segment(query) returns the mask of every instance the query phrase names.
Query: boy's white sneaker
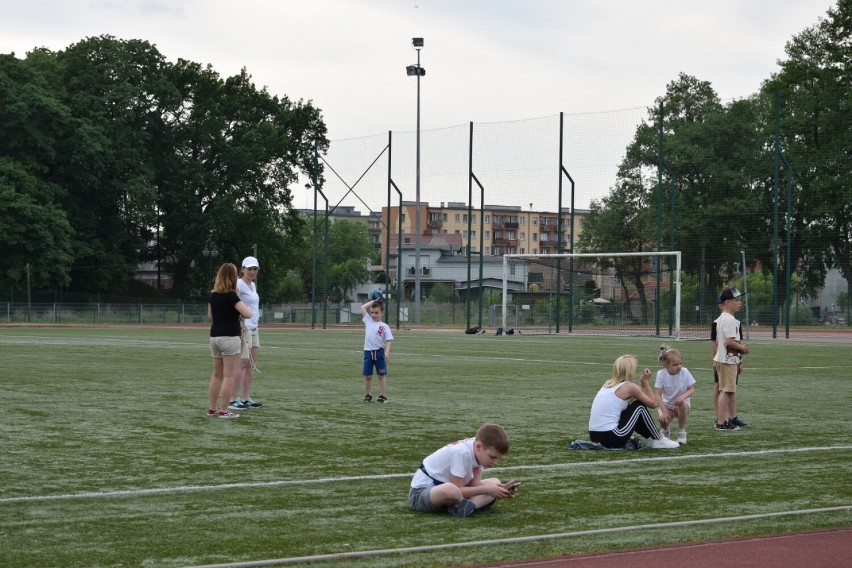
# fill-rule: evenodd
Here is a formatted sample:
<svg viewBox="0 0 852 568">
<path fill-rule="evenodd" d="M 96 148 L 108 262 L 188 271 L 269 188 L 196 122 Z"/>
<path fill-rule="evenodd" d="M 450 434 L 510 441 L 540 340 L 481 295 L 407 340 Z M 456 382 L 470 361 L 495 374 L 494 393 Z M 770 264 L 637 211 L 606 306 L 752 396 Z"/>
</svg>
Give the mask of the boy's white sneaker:
<svg viewBox="0 0 852 568">
<path fill-rule="evenodd" d="M 677 443 L 681 445 L 687 444 L 687 435 L 686 431 L 678 431 Z"/>
<path fill-rule="evenodd" d="M 671 449 L 680 447 L 678 443 L 669 439 L 669 438 L 662 437 L 659 439 L 648 439 L 648 447 L 655 449 Z"/>
</svg>

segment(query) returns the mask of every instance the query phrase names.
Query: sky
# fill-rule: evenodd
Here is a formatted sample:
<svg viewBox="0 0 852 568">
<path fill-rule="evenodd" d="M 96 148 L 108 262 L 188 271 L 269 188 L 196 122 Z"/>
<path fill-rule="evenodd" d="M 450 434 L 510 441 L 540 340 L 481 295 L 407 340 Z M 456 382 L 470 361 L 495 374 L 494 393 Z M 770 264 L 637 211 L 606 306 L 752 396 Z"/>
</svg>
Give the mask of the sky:
<svg viewBox="0 0 852 568">
<path fill-rule="evenodd" d="M 27 0 L 0 0 L 0 52 L 22 56 L 37 46 L 59 51 L 85 38 L 107 34 L 124 39 L 143 39 L 153 43 L 168 60 L 186 59 L 210 65 L 223 76 L 235 75 L 244 67 L 258 86 L 291 99 L 310 101 L 322 111 L 331 141 L 367 138 L 356 162 L 366 161 L 365 166 L 339 164 L 349 186 L 370 163 L 375 139 L 385 145 L 389 131 L 399 134 L 406 160 L 396 161 L 406 200 L 413 195 L 411 134 L 416 131 L 417 79 L 406 76 L 405 67 L 418 61 L 410 39 L 424 37 L 420 60 L 426 72 L 419 85 L 423 167 L 432 172 L 424 190 L 436 201 L 467 199 L 467 182 L 441 180 L 436 171 L 454 172 L 456 165 L 438 167 L 436 155 L 445 147 L 455 148 L 466 168 L 465 133 L 469 122 L 498 124 L 560 115 L 599 117 L 602 125 L 613 111 L 625 111 L 621 127 L 605 137 L 613 147 L 622 147 L 646 109 L 682 71 L 711 83 L 723 101 L 750 96 L 778 69 L 777 60 L 785 58 L 784 46 L 793 36 L 819 21 L 834 0 L 471 0 Z M 611 185 L 613 164 L 619 161 L 618 150 L 606 150 L 607 158 L 581 157 L 576 171 L 593 189 L 581 200 L 584 205 Z M 510 201 L 519 183 L 514 176 L 495 176 L 493 193 L 485 202 Z M 538 202 L 536 182 L 528 181 L 515 201 Z M 295 200 L 299 207 L 312 198 L 303 190 Z M 376 201 L 365 193 L 359 201 Z M 495 152 L 494 161 L 507 162 Z"/>
</svg>

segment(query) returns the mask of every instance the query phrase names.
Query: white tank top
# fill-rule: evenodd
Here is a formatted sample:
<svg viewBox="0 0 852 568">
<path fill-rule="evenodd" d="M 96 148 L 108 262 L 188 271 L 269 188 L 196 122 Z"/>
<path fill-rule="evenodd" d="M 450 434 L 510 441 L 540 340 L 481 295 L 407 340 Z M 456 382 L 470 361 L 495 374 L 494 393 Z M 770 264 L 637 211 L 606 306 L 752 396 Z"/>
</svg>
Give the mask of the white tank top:
<svg viewBox="0 0 852 568">
<path fill-rule="evenodd" d="M 618 425 L 621 413 L 626 409 L 629 403 L 616 395 L 616 391 L 627 382 L 623 382 L 611 388 L 602 387 L 597 394 L 593 402 L 590 415 L 589 426 L 589 431 L 601 432 L 610 431 L 616 428 Z"/>
</svg>

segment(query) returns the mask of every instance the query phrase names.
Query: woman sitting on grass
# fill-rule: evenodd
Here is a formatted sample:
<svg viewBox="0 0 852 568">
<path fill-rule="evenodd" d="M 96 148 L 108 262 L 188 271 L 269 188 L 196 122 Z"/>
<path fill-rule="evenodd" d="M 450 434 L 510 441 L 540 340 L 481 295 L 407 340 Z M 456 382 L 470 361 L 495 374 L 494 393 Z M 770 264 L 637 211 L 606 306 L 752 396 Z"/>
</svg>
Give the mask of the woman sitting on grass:
<svg viewBox="0 0 852 568">
<path fill-rule="evenodd" d="M 609 448 L 623 448 L 635 432 L 646 438 L 649 447 L 657 449 L 680 447 L 677 443 L 663 437 L 657 429 L 647 407 L 655 408 L 658 404 L 649 382 L 651 372 L 649 368 L 644 369 L 641 378 L 641 386 L 631 382 L 635 379 L 637 368 L 637 358 L 631 355 L 622 355 L 614 361 L 612 378 L 605 382 L 593 401 L 589 423 L 590 440 Z"/>
</svg>

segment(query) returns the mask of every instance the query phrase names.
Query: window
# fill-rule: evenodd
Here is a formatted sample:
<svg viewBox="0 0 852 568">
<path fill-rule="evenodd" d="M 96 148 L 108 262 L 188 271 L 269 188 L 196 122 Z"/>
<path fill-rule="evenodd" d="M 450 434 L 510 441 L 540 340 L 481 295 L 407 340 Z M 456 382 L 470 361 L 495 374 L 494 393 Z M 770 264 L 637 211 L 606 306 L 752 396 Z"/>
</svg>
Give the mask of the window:
<svg viewBox="0 0 852 568">
<path fill-rule="evenodd" d="M 489 241 L 491 237 L 490 235 L 490 231 L 485 231 L 484 236 L 485 234 L 485 239 L 489 239 Z"/>
<path fill-rule="evenodd" d="M 494 239 L 501 239 L 503 238 L 503 234 L 502 231 L 495 231 L 494 234 Z"/>
<path fill-rule="evenodd" d="M 490 223 L 490 215 L 485 215 L 484 220 L 485 223 Z"/>
<path fill-rule="evenodd" d="M 445 212 L 442 216 L 442 220 L 445 222 L 448 221 L 448 216 Z"/>
<path fill-rule="evenodd" d="M 519 222 L 520 225 L 525 225 L 525 219 L 524 217 L 520 217 Z"/>
<path fill-rule="evenodd" d="M 525 249 L 523 248 L 520 249 L 520 254 L 526 254 L 525 251 Z"/>
<path fill-rule="evenodd" d="M 406 220 L 406 216 L 404 212 L 401 217 L 403 224 Z"/>
<path fill-rule="evenodd" d="M 547 233 L 543 233 L 540 237 L 540 242 L 547 242 L 549 239 L 549 237 Z"/>
<path fill-rule="evenodd" d="M 474 214 L 472 215 L 471 216 L 471 222 L 475 224 L 476 222 L 476 215 Z"/>
<path fill-rule="evenodd" d="M 532 224 L 535 225 L 537 225 L 537 218 L 533 218 L 532 220 Z"/>
<path fill-rule="evenodd" d="M 513 231 L 507 231 L 507 232 L 506 236 L 507 240 L 515 240 L 516 236 L 515 232 Z"/>
<path fill-rule="evenodd" d="M 532 255 L 533 254 L 538 254 L 538 249 L 534 248 L 533 251 Z"/>
<path fill-rule="evenodd" d="M 448 230 L 447 229 L 443 229 L 443 234 L 448 234 Z"/>
<path fill-rule="evenodd" d="M 467 214 L 463 214 L 465 215 L 462 215 L 462 222 L 467 222 L 468 218 Z"/>
<path fill-rule="evenodd" d="M 538 234 L 536 233 L 532 233 L 532 240 L 533 242 L 537 242 L 538 240 Z"/>
<path fill-rule="evenodd" d="M 520 232 L 520 241 L 525 241 L 525 234 L 524 232 Z"/>
<path fill-rule="evenodd" d="M 454 216 L 454 220 L 457 224 L 460 220 L 460 216 L 459 214 L 455 214 Z"/>
</svg>

